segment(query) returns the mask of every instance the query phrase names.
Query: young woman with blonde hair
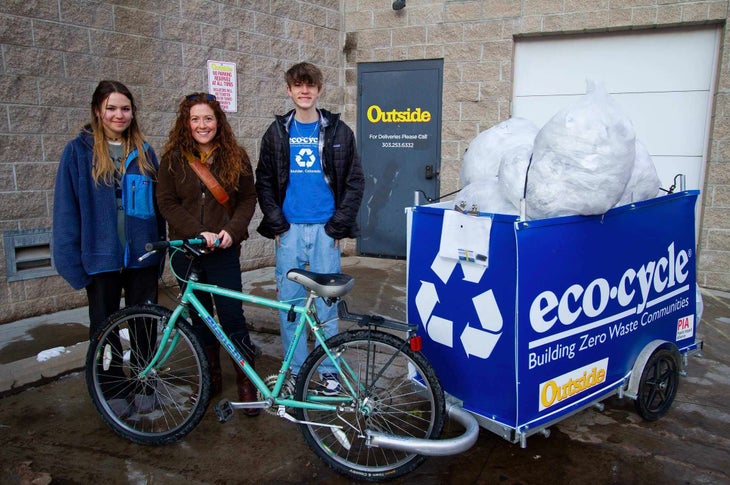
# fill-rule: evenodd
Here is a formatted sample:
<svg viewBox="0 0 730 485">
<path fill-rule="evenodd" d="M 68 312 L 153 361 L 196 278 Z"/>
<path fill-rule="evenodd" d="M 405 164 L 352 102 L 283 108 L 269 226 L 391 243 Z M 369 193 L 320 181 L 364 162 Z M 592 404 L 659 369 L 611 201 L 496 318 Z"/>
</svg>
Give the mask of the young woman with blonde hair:
<svg viewBox="0 0 730 485">
<path fill-rule="evenodd" d="M 144 244 L 165 238 L 165 224 L 156 207 L 155 192 L 158 163 L 155 152 L 145 140 L 138 124 L 136 104 L 129 89 L 118 81 L 104 80 L 99 82 L 92 96 L 90 122 L 82 128 L 77 137 L 67 143 L 62 154 L 56 177 L 53 213 L 53 257 L 56 270 L 75 289 L 85 288 L 89 306 L 89 331 L 92 338 L 108 316 L 119 310 L 122 291 L 127 306 L 149 302 L 156 303 L 159 279 L 163 257 L 157 254 L 140 261 L 139 257 L 146 253 Z M 145 399 L 147 392 L 127 380 L 122 371 L 122 363 L 113 363 L 117 368 L 117 380 L 105 384 L 107 399 L 118 414 L 131 413 L 132 404 L 136 402 L 136 411 L 149 411 L 153 404 Z M 136 348 L 142 353 L 148 348 L 139 334 Z"/>
</svg>

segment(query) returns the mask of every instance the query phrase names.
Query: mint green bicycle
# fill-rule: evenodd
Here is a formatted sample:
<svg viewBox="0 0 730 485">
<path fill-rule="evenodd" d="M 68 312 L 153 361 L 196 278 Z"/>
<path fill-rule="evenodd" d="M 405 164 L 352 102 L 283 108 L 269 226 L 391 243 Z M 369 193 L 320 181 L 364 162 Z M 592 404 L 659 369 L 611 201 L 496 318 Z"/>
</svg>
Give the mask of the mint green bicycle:
<svg viewBox="0 0 730 485">
<path fill-rule="evenodd" d="M 416 335 L 417 326 L 380 317 L 349 313 L 342 297 L 352 289 L 355 279 L 345 274 L 320 274 L 294 268 L 286 276 L 308 288 L 307 300 L 293 304 L 200 283 L 193 270 L 176 307 L 172 311 L 159 305 L 128 306 L 111 316 L 90 342 L 86 362 L 87 388 L 102 419 L 120 436 L 138 444 L 159 445 L 179 441 L 197 426 L 209 406 L 210 379 L 206 357 L 196 328 L 188 321 L 189 311 L 195 311 L 258 389 L 258 402 L 233 402 L 223 399 L 214 406 L 219 422 L 227 422 L 237 409 L 258 408 L 299 425 L 309 447 L 334 470 L 356 479 L 375 481 L 398 477 L 415 469 L 428 456 L 453 454 L 468 449 L 478 437 L 478 424 L 468 413 L 446 405 L 442 386 L 426 358 L 418 352 L 421 338 Z M 287 311 L 296 331 L 291 347 L 287 350 L 277 374 L 262 378 L 246 360 L 252 349 L 246 349 L 233 337 L 227 335 L 192 292 L 197 291 L 234 298 L 250 304 Z M 318 320 L 313 302 L 322 297 L 330 304 L 338 304 L 340 319 L 355 322 L 354 328 L 325 340 L 322 323 Z M 305 338 L 308 327 L 317 342 L 293 383 L 289 370 L 294 348 L 299 338 Z M 162 241 L 148 244 L 148 253 L 169 248 L 186 253 L 192 260 L 200 255 L 204 239 Z M 465 425 L 467 432 L 458 438 L 439 440 L 447 413 Z M 339 386 L 324 388 L 319 369 L 325 362 L 336 369 Z M 405 340 L 392 332 L 405 332 Z"/>
</svg>

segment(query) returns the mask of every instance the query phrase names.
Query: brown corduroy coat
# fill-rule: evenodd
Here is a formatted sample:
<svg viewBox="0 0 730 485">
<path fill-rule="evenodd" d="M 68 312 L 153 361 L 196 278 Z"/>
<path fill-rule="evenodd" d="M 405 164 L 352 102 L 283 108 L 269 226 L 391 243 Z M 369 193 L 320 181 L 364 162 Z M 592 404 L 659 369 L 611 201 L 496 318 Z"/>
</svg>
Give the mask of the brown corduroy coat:
<svg viewBox="0 0 730 485">
<path fill-rule="evenodd" d="M 253 172 L 249 163 L 247 173 L 240 176 L 237 189 L 222 184 L 229 196 L 233 214 L 229 215 L 224 206 L 219 203 L 194 172 L 180 152 L 176 151 L 162 158 L 158 174 L 157 201 L 160 212 L 167 221 L 170 239 L 193 238 L 205 231 L 217 233 L 224 229 L 231 236 L 234 245 L 238 245 L 249 237 L 248 227 L 254 214 L 256 203 L 256 196 Z M 215 160 L 209 169 L 219 181 Z"/>
</svg>

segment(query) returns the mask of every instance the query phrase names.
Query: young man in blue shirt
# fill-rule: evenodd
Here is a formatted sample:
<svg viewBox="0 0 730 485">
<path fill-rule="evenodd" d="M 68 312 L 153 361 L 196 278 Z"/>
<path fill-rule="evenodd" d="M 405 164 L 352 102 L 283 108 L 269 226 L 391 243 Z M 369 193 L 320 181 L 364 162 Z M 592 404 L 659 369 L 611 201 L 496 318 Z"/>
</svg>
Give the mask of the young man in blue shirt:
<svg viewBox="0 0 730 485">
<path fill-rule="evenodd" d="M 316 107 L 322 91 L 323 77 L 321 70 L 310 63 L 302 62 L 291 67 L 285 75 L 287 93 L 294 105 L 294 109 L 284 115 L 278 115 L 263 136 L 256 173 L 256 190 L 263 217 L 257 232 L 276 241 L 276 277 L 278 300 L 289 301 L 307 297 L 304 287 L 287 279 L 286 272 L 293 268 L 304 268 L 323 273 L 340 273 L 340 239 L 357 237 L 359 233 L 357 217 L 364 190 L 364 177 L 352 130 L 341 120 L 339 115 Z M 327 306 L 320 298 L 317 302 L 317 314 L 321 321 L 326 322 L 325 332 L 328 338 L 338 332 L 337 311 L 336 306 Z M 280 311 L 282 343 L 285 351 L 290 344 L 296 322 L 288 322 L 286 311 Z M 302 338 L 294 354 L 291 370 L 293 376 L 297 375 L 308 353 L 306 339 Z M 325 390 L 335 393 L 340 388 L 333 368 L 321 367 L 322 383 Z"/>
</svg>

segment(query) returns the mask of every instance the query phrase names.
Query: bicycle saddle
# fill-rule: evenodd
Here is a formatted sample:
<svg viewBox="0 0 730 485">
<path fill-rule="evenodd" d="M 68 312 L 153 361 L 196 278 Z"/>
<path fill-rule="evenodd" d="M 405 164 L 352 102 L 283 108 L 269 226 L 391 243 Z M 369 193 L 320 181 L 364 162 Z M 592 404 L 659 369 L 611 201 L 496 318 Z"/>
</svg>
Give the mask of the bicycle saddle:
<svg viewBox="0 0 730 485">
<path fill-rule="evenodd" d="M 318 273 L 306 270 L 296 268 L 288 271 L 286 276 L 290 280 L 301 284 L 321 297 L 336 298 L 343 296 L 351 290 L 355 281 L 353 277 L 342 273 Z"/>
</svg>

